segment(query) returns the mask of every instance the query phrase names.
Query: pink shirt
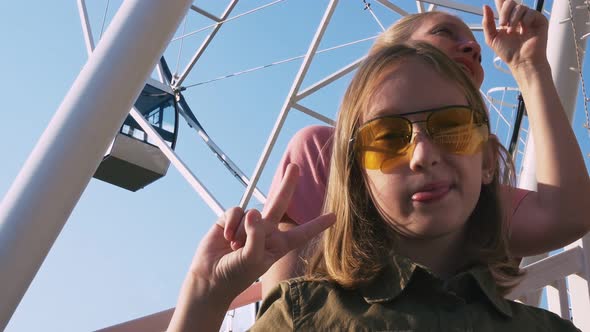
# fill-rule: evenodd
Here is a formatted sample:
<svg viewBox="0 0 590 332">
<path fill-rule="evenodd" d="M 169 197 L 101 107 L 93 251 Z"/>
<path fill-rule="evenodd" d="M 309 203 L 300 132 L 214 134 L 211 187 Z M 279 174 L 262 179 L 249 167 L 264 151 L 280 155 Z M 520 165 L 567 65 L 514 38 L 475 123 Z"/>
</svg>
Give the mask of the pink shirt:
<svg viewBox="0 0 590 332">
<path fill-rule="evenodd" d="M 298 224 L 302 224 L 319 216 L 322 210 L 326 189 L 326 185 L 329 172 L 330 159 L 332 151 L 332 138 L 334 131 L 333 127 L 315 125 L 303 128 L 296 133 L 291 139 L 276 171 L 269 191 L 268 198 L 273 197 L 277 193 L 286 168 L 289 163 L 297 164 L 299 168 L 299 180 L 286 214 Z"/>
<path fill-rule="evenodd" d="M 295 134 L 289 143 L 275 174 L 268 195 L 269 199 L 277 193 L 286 168 L 289 163 L 298 164 L 300 177 L 286 214 L 298 224 L 302 224 L 319 216 L 322 210 L 326 189 L 326 185 L 329 172 L 330 160 L 332 149 L 332 139 L 334 131 L 333 127 L 315 125 L 303 128 Z M 507 197 L 511 197 L 511 216 L 515 213 L 521 202 L 530 191 L 521 189 L 502 186 L 501 191 L 510 191 Z"/>
</svg>

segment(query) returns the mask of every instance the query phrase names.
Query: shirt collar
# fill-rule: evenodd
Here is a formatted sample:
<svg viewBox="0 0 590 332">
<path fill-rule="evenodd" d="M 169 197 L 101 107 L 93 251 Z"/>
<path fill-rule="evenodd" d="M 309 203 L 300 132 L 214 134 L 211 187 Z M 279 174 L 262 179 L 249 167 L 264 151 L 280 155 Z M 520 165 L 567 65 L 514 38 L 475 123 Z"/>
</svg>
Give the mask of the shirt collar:
<svg viewBox="0 0 590 332">
<path fill-rule="evenodd" d="M 390 301 L 394 299 L 402 293 L 412 279 L 423 278 L 425 274 L 428 279 L 438 280 L 442 284 L 442 280 L 434 275 L 431 271 L 407 258 L 395 255 L 392 260 L 392 263 L 371 282 L 360 289 L 362 296 L 367 303 L 381 303 Z M 475 280 L 477 285 L 481 290 L 485 296 L 498 311 L 507 316 L 512 317 L 512 311 L 508 302 L 502 297 L 498 291 L 493 277 L 487 267 L 481 266 L 477 266 L 471 268 L 452 277 L 449 281 L 456 283 L 467 283 L 469 279 Z"/>
<path fill-rule="evenodd" d="M 405 257 L 397 256 L 393 256 L 392 264 L 388 265 L 385 270 L 380 273 L 372 282 L 361 288 L 361 294 L 367 303 L 377 303 L 391 301 L 396 297 L 406 288 L 418 266 L 418 265 Z"/>
<path fill-rule="evenodd" d="M 501 312 L 507 316 L 512 317 L 513 313 L 510 305 L 508 301 L 499 293 L 494 279 L 491 273 L 488 268 L 481 266 L 470 269 L 466 272 L 476 280 L 480 288 L 493 305 L 495 306 L 497 310 Z"/>
</svg>

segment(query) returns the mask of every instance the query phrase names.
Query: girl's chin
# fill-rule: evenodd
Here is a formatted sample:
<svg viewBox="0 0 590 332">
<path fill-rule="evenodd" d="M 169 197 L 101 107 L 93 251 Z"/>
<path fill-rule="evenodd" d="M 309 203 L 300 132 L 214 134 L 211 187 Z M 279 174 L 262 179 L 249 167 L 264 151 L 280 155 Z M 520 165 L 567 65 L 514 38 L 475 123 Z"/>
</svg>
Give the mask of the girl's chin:
<svg viewBox="0 0 590 332">
<path fill-rule="evenodd" d="M 421 240 L 431 240 L 447 236 L 462 231 L 465 223 L 453 222 L 449 220 L 431 219 L 429 220 L 416 221 L 414 225 L 410 225 L 410 227 L 406 227 L 403 231 L 397 231 L 401 236 L 408 239 Z M 394 228 L 399 229 L 399 226 Z"/>
</svg>

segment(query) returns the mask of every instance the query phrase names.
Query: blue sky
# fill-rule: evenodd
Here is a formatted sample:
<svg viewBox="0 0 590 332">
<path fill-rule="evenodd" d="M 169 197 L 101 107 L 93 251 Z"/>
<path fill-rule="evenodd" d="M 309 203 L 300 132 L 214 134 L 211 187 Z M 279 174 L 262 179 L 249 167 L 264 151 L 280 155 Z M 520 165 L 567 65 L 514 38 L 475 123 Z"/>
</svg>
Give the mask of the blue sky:
<svg viewBox="0 0 590 332">
<path fill-rule="evenodd" d="M 9 323 L 6 331 L 82 331 L 99 329 L 174 306 L 179 286 L 199 240 L 215 219 L 215 215 L 172 166 L 166 177 L 134 194 L 97 180 L 91 181 Z M 0 134 L 3 145 L 2 171 L 0 175 L 0 195 L 5 194 L 87 59 L 76 1 L 39 2 L 5 1 L 0 4 L 0 35 L 3 46 L 0 55 L 4 76 L 0 84 L 5 107 L 1 112 L 5 124 Z M 212 138 L 248 175 L 252 173 L 301 62 L 300 60 L 189 89 L 184 93 L 197 117 Z M 225 25 L 186 81 L 188 85 L 305 53 L 328 1 L 287 1 L 230 22 Z M 244 189 L 221 164 L 191 128 L 182 122 L 177 149 L 178 154 L 226 208 L 237 204 Z M 341 1 L 320 48 L 325 48 L 377 35 L 381 30 L 371 15 L 362 9 L 362 0 Z M 303 86 L 307 86 L 363 55 L 370 45 L 370 41 L 317 55 Z M 294 110 L 290 114 L 259 186 L 266 193 L 275 167 L 290 136 L 301 127 L 319 122 Z M 305 100 L 303 104 L 329 117 L 333 116 L 350 75 Z M 202 32 L 186 38 L 179 57 L 180 42 L 173 42 L 165 53 L 171 68 L 183 68 L 208 32 Z M 514 86 L 511 77 L 492 68 L 493 55 L 486 49 L 483 56 L 487 73 L 483 91 L 498 86 Z M 579 103 L 574 125 L 588 165 L 590 140 L 584 124 L 584 107 Z M 105 11 L 106 1 L 88 1 L 91 20 L 97 40 Z M 371 0 L 376 15 L 386 26 L 400 17 Z M 271 1 L 242 1 L 234 10 L 232 17 Z M 192 14 L 186 23 L 186 31 L 192 31 L 211 23 Z M 210 0 L 196 3 L 217 15 L 227 2 Z M 115 12 L 121 1 L 111 1 L 106 13 L 107 21 Z M 403 7 L 412 12 L 416 10 L 415 1 L 403 0 Z M 480 22 L 477 16 L 463 15 L 468 22 Z M 468 1 L 473 4 L 490 3 L 494 1 Z"/>
</svg>

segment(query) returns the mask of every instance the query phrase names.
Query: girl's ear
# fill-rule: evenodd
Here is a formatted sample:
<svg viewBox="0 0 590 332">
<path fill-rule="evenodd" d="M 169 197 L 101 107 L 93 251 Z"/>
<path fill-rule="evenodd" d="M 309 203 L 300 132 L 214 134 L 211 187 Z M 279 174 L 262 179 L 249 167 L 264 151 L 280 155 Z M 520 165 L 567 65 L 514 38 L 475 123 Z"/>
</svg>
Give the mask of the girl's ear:
<svg viewBox="0 0 590 332">
<path fill-rule="evenodd" d="M 490 134 L 488 141 L 484 144 L 484 148 L 482 150 L 483 155 L 482 170 L 482 184 L 486 185 L 492 183 L 495 175 L 498 163 L 499 153 L 498 145 L 500 144 L 496 136 L 492 134 Z"/>
</svg>

